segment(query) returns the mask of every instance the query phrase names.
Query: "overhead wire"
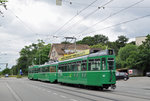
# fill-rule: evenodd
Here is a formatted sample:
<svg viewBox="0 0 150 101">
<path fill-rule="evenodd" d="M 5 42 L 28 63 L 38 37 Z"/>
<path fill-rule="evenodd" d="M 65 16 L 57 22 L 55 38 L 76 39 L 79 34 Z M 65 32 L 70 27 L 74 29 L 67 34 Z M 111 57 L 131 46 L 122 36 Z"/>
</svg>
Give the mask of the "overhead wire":
<svg viewBox="0 0 150 101">
<path fill-rule="evenodd" d="M 99 0 L 95 0 L 82 9 L 76 14 L 71 18 L 64 24 L 52 34 L 56 36 L 58 31 L 60 31 L 62 29 L 73 20 L 80 14 L 87 9 L 96 2 Z M 49 33 L 48 38 L 50 35 Z M 53 40 L 52 39 L 52 41 L 53 41 Z"/>
<path fill-rule="evenodd" d="M 81 3 L 73 1 L 64 0 L 64 2 L 70 3 L 70 1 L 73 6 L 73 4 L 79 6 L 83 6 L 84 5 L 85 6 L 89 4 L 85 3 Z M 121 6 L 108 6 L 104 8 L 116 9 L 125 8 L 127 7 Z M 142 6 L 138 7 L 130 7 L 133 8 L 150 8 L 150 7 L 145 7 Z M 98 7 L 96 5 L 92 5 L 89 7 Z"/>
<path fill-rule="evenodd" d="M 21 20 L 19 16 L 18 16 L 10 9 L 8 9 L 15 17 L 16 18 L 21 22 L 24 26 L 25 27 L 31 32 L 37 34 L 39 33 L 34 32 L 31 28 L 24 23 L 25 22 Z"/>
<path fill-rule="evenodd" d="M 8 11 L 12 13 L 15 17 L 17 20 L 18 18 L 18 22 L 19 20 L 23 26 L 29 31 L 37 36 L 38 35 L 42 35 L 38 33 L 33 30 L 26 24 L 25 24 L 23 20 L 10 9 L 8 7 Z M 49 35 L 48 33 L 47 35 Z"/>
<path fill-rule="evenodd" d="M 70 22 L 75 18 L 81 13 L 88 8 L 93 4 L 99 0 L 95 0 L 87 6 L 81 10 L 71 18 L 66 22 L 64 23 L 66 24 L 64 24 L 53 33 L 54 34 L 55 34 L 63 28 Z"/>
<path fill-rule="evenodd" d="M 95 32 L 100 31 L 111 28 L 117 26 L 128 23 L 138 20 L 148 17 L 150 17 L 150 14 L 147 15 L 139 17 L 129 20 L 116 24 L 110 26 L 100 29 L 93 31 L 90 32 L 85 34 L 85 35 Z"/>
<path fill-rule="evenodd" d="M 115 0 L 110 0 L 110 1 L 104 4 L 93 11 L 88 14 L 82 19 L 78 21 L 72 25 L 66 28 L 65 31 L 64 31 L 61 33 L 58 34 L 65 34 L 67 31 L 72 29 L 75 28 L 76 25 L 79 24 L 87 18 L 96 12 L 101 8 L 107 5 L 113 1 Z"/>
<path fill-rule="evenodd" d="M 82 34 L 80 36 L 79 37 L 83 35 L 85 35 L 80 33 L 86 32 L 85 31 L 89 30 L 95 26 L 101 23 L 114 16 L 132 7 L 144 1 L 145 0 L 141 0 L 129 6 L 118 11 L 110 15 L 102 20 L 99 21 L 87 28 L 83 30 L 78 33 L 77 32 L 77 36 L 79 34 Z"/>
</svg>

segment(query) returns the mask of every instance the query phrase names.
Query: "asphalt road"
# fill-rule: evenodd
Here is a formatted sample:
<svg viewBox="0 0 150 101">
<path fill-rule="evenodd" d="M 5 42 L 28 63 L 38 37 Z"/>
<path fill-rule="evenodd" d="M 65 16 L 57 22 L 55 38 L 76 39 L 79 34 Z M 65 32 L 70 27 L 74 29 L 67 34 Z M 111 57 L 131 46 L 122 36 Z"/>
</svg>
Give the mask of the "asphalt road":
<svg viewBox="0 0 150 101">
<path fill-rule="evenodd" d="M 127 81 L 122 81 L 124 80 L 118 81 L 117 82 L 117 88 L 114 90 L 110 90 L 112 89 L 101 91 L 97 90 L 93 90 L 82 88 L 73 87 L 64 85 L 47 83 L 46 82 L 34 81 L 29 80 L 26 78 L 19 79 L 15 78 L 0 78 L 0 101 L 150 101 L 150 77 L 133 77 L 135 78 L 131 78 Z"/>
</svg>

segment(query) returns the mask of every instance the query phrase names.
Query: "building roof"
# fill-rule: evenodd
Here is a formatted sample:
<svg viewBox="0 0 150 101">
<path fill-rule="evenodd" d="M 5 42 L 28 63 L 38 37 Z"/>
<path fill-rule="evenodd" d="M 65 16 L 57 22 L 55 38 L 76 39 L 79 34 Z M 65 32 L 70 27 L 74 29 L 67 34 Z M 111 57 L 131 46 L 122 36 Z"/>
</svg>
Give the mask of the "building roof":
<svg viewBox="0 0 150 101">
<path fill-rule="evenodd" d="M 50 52 L 49 57 L 51 54 L 51 50 L 52 52 L 53 48 L 55 48 L 59 56 L 60 55 L 64 55 L 65 53 L 64 49 L 70 50 L 74 50 L 75 48 L 75 44 L 53 44 Z M 77 50 L 84 50 L 89 49 L 91 48 L 87 45 L 81 44 L 77 44 L 76 47 Z"/>
</svg>

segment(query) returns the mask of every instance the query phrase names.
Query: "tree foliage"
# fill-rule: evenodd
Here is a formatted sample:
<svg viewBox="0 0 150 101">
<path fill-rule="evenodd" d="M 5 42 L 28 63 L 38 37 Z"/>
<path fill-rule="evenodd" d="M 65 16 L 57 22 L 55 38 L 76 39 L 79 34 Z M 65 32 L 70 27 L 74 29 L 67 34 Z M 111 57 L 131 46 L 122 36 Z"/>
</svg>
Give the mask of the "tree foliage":
<svg viewBox="0 0 150 101">
<path fill-rule="evenodd" d="M 113 43 L 113 47 L 114 47 L 116 53 L 118 53 L 118 52 L 120 48 L 125 46 L 127 44 L 128 40 L 129 39 L 125 36 L 122 35 L 117 37 L 119 38 Z"/>
<path fill-rule="evenodd" d="M 10 74 L 10 69 L 9 68 L 5 68 L 2 72 L 3 75 L 8 74 Z"/>
<path fill-rule="evenodd" d="M 118 53 L 117 60 L 118 65 L 122 67 L 124 67 L 128 66 L 127 62 L 126 62 L 129 56 L 133 54 L 137 51 L 137 46 L 136 45 L 128 44 L 130 45 L 126 45 L 125 47 L 120 48 L 120 49 Z"/>
<path fill-rule="evenodd" d="M 144 40 L 143 44 L 138 47 L 132 44 L 127 45 L 119 50 L 117 58 L 118 61 L 117 62 L 118 66 L 132 68 L 134 68 L 144 71 L 145 74 L 146 71 L 150 71 L 150 35 L 147 35 L 147 37 L 145 41 Z"/>
<path fill-rule="evenodd" d="M 45 45 L 45 44 L 42 40 L 38 40 L 38 43 L 37 44 L 33 43 L 30 45 L 29 46 L 25 46 L 25 47 L 21 49 L 20 53 L 20 57 L 17 59 L 17 63 L 16 65 L 12 67 L 12 70 L 13 74 L 18 74 L 20 69 L 22 69 L 23 73 L 26 74 L 27 74 L 28 70 L 27 70 L 29 66 L 35 64 L 35 65 L 40 64 L 45 64 L 43 63 L 48 62 L 49 58 L 48 57 L 51 46 L 50 44 Z"/>
<path fill-rule="evenodd" d="M 86 37 L 79 41 L 77 41 L 77 44 L 86 44 L 90 46 L 98 44 L 106 44 L 108 41 L 108 37 L 107 37 L 103 35 L 96 35 L 92 37 L 90 36 Z"/>
<path fill-rule="evenodd" d="M 48 56 L 51 46 L 49 43 L 48 45 L 46 45 L 39 49 L 38 50 L 35 55 L 34 64 L 45 64 L 43 63 L 48 62 L 49 58 Z"/>
<path fill-rule="evenodd" d="M 104 50 L 108 48 L 106 45 L 99 44 L 97 44 L 90 47 L 91 48 L 99 48 L 103 50 Z"/>
</svg>

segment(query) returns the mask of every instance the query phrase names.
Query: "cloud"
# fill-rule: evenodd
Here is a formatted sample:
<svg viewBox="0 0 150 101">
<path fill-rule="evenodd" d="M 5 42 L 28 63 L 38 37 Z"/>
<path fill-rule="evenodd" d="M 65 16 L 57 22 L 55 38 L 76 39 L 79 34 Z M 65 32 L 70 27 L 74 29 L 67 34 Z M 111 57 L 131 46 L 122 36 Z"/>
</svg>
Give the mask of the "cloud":
<svg viewBox="0 0 150 101">
<path fill-rule="evenodd" d="M 104 19 L 110 15 L 141 0 L 115 0 L 109 4 L 105 6 L 105 9 L 101 9 L 90 15 L 85 19 L 85 15 L 86 16 L 95 10 L 100 6 L 110 1 L 111 0 L 99 0 L 95 3 L 89 7 L 71 21 L 60 30 L 57 30 L 60 28 L 70 19 L 87 6 L 95 0 L 69 0 L 73 2 L 70 4 L 67 0 L 63 1 L 62 6 L 56 6 L 55 0 L 10 0 L 7 4 L 8 10 L 6 10 L 2 7 L 0 7 L 0 10 L 4 12 L 4 17 L 0 17 L 0 52 L 7 52 L 8 56 L 0 56 L 1 60 L 0 62 L 8 62 L 10 67 L 16 63 L 16 60 L 19 56 L 19 52 L 24 46 L 32 43 L 36 43 L 38 38 L 42 39 L 48 43 L 58 43 L 64 40 L 62 37 L 58 38 L 53 38 L 53 35 L 62 36 L 76 36 L 79 40 L 86 36 L 93 36 L 96 34 L 103 34 L 109 37 L 109 40 L 112 41 L 116 40 L 119 35 L 125 35 L 133 40 L 135 37 L 149 34 L 150 31 L 149 26 L 150 25 L 149 18 L 145 18 L 129 23 L 121 25 L 91 33 L 90 32 L 105 28 L 109 26 L 114 25 L 121 22 L 133 19 L 137 17 L 143 16 L 149 14 L 150 14 L 149 9 L 150 0 L 145 0 L 133 7 L 118 14 L 95 26 L 92 25 Z M 82 33 L 78 33 L 86 29 L 89 29 Z"/>
</svg>

